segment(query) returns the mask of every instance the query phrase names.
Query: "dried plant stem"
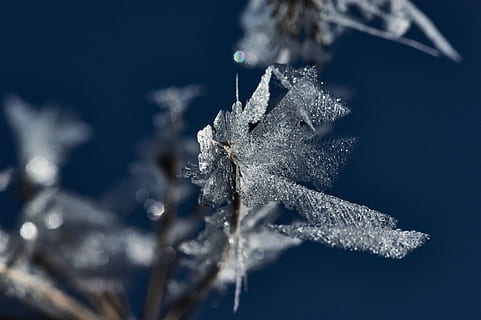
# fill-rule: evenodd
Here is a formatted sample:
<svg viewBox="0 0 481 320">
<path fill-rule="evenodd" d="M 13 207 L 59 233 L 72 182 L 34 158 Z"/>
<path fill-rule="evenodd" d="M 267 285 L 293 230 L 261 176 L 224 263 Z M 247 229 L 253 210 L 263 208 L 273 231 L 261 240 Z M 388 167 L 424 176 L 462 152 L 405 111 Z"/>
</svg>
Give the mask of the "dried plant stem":
<svg viewBox="0 0 481 320">
<path fill-rule="evenodd" d="M 95 292 L 88 290 L 76 280 L 79 276 L 61 260 L 48 250 L 42 250 L 41 248 L 37 248 L 34 252 L 34 262 L 44 268 L 45 270 L 53 275 L 62 277 L 77 289 L 90 303 L 96 310 L 100 314 L 107 319 L 112 320 L 120 320 L 128 318 L 129 314 L 130 314 L 127 309 L 128 304 L 125 303 L 121 297 L 123 293 L 103 291 Z"/>
<path fill-rule="evenodd" d="M 172 256 L 171 245 L 171 229 L 175 222 L 177 201 L 176 200 L 176 182 L 177 160 L 174 155 L 173 151 L 168 158 L 161 160 L 161 164 L 167 174 L 169 181 L 166 198 L 165 210 L 159 221 L 157 232 L 156 249 L 156 256 L 153 265 L 148 285 L 146 298 L 144 304 L 144 311 L 143 316 L 144 320 L 158 320 L 168 278 L 170 273 L 171 267 L 174 260 Z"/>
<path fill-rule="evenodd" d="M 25 289 L 30 294 L 44 301 L 46 306 L 53 307 L 58 314 L 53 315 L 54 316 L 59 319 L 65 319 L 66 315 L 69 319 L 82 320 L 100 320 L 104 319 L 90 310 L 90 309 L 74 299 L 66 293 L 58 289 L 42 279 L 25 271 L 14 268 L 8 268 L 4 266 L 0 266 L 0 276 L 8 281 Z M 53 316 L 49 311 L 48 315 Z"/>
<path fill-rule="evenodd" d="M 124 305 L 122 300 L 120 300 L 116 293 L 104 291 L 97 293 L 93 292 L 89 292 L 87 297 L 91 303 L 96 307 L 94 308 L 106 318 L 104 319 L 112 320 L 116 320 L 129 319 L 128 314 L 125 310 L 126 309 Z"/>
<path fill-rule="evenodd" d="M 230 234 L 225 243 L 221 260 L 213 264 L 200 280 L 196 283 L 189 290 L 174 301 L 169 307 L 166 313 L 162 318 L 162 320 L 179 320 L 184 318 L 207 294 L 215 283 L 216 280 L 224 264 L 228 261 L 235 250 L 235 241 L 239 236 L 240 232 L 241 212 L 242 205 L 239 193 L 236 191 L 236 176 L 235 174 L 232 196 L 232 203 L 233 211 Z M 236 166 L 234 166 L 234 172 L 236 172 Z"/>
<path fill-rule="evenodd" d="M 75 286 L 105 319 L 114 320 L 120 320 L 127 316 L 124 308 L 121 304 L 114 305 L 113 300 L 108 298 L 108 293 L 94 293 L 84 289 L 75 279 L 77 278 L 73 271 L 59 259 L 49 252 L 40 248 L 35 248 L 33 255 L 34 261 L 39 265 L 46 269 L 46 271 L 56 276 L 61 276 Z M 22 203 L 27 203 L 36 195 L 35 187 L 25 175 L 21 181 L 18 188 L 20 199 Z M 8 270 L 15 270 L 13 269 L 5 269 Z"/>
</svg>

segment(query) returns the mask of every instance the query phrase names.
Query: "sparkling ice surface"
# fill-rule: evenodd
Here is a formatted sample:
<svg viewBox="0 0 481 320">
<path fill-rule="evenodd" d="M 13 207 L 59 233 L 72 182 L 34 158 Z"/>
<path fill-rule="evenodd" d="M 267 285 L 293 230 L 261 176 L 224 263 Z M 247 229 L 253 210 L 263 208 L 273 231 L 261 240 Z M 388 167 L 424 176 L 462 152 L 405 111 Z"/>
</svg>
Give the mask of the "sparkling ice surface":
<svg viewBox="0 0 481 320">
<path fill-rule="evenodd" d="M 423 244 L 429 238 L 425 233 L 398 230 L 396 219 L 361 205 L 354 204 L 323 192 L 332 185 L 335 176 L 346 160 L 355 141 L 351 138 L 329 139 L 323 136 L 326 132 L 325 127 L 349 113 L 349 108 L 322 88 L 318 82 L 315 68 L 295 69 L 279 65 L 268 67 L 251 97 L 243 108 L 241 101 L 234 102 L 231 111 L 220 111 L 214 121 L 213 126 L 209 125 L 199 131 L 197 136 L 200 147 L 197 167 L 192 167 L 188 172 L 193 182 L 201 187 L 200 203 L 220 208 L 212 216 L 208 217 L 206 229 L 198 239 L 182 244 L 182 250 L 188 257 L 184 263 L 199 274 L 215 261 L 219 261 L 220 243 L 226 238 L 234 250 L 223 263 L 217 283 L 236 282 L 235 310 L 238 305 L 242 280 L 250 268 L 261 265 L 284 249 L 296 244 L 301 240 L 317 241 L 326 245 L 356 251 L 365 251 L 389 258 L 402 258 L 411 250 Z M 287 208 L 296 210 L 302 219 L 290 225 L 275 225 L 275 203 L 281 203 Z M 232 235 L 232 194 L 238 194 L 242 203 L 240 231 Z M 270 83 L 275 79 L 288 91 L 280 102 L 274 106 L 270 105 Z M 282 235 L 293 238 L 296 242 L 286 240 Z"/>
</svg>

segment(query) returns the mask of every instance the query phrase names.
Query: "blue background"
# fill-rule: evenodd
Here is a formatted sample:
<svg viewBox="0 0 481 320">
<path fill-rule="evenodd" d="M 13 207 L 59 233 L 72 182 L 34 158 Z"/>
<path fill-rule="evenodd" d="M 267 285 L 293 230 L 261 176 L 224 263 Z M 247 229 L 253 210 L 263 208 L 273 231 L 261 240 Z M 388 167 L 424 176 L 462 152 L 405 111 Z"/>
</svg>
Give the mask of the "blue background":
<svg viewBox="0 0 481 320">
<path fill-rule="evenodd" d="M 325 84 L 342 86 L 350 91 L 352 114 L 337 124 L 336 133 L 357 136 L 359 144 L 331 193 L 344 199 L 363 204 L 398 218 L 403 229 L 414 229 L 431 234 L 433 239 L 401 261 L 387 260 L 370 255 L 333 249 L 310 243 L 288 251 L 278 262 L 250 275 L 248 292 L 242 294 L 240 311 L 232 315 L 233 291 L 212 295 L 197 315 L 199 319 L 481 319 L 481 218 L 479 202 L 481 187 L 481 97 L 481 2 L 474 0 L 450 1 L 420 0 L 415 3 L 430 17 L 464 58 L 459 65 L 443 58 L 434 58 L 410 48 L 355 32 L 347 33 L 332 49 L 334 59 L 323 70 Z M 128 164 L 136 159 L 137 142 L 153 133 L 151 116 L 158 110 L 145 99 L 150 90 L 174 85 L 201 84 L 207 88 L 206 95 L 195 102 L 187 114 L 188 133 L 192 134 L 211 121 L 220 108 L 229 109 L 234 99 L 234 73 L 239 72 L 241 99 L 246 100 L 263 70 L 242 68 L 231 60 L 235 42 L 241 37 L 238 16 L 245 5 L 245 1 L 129 1 L 125 0 L 65 1 L 18 1 L 0 3 L 0 97 L 14 93 L 37 105 L 52 101 L 69 106 L 95 129 L 93 139 L 76 150 L 63 171 L 63 185 L 68 189 L 97 198 L 125 174 Z M 15 151 L 10 132 L 3 116 L 0 120 L 0 169 L 15 162 Z M 2 220 L 11 220 L 18 207 L 3 196 L 1 208 Z M 133 293 L 134 300 L 140 300 L 141 291 Z"/>
</svg>

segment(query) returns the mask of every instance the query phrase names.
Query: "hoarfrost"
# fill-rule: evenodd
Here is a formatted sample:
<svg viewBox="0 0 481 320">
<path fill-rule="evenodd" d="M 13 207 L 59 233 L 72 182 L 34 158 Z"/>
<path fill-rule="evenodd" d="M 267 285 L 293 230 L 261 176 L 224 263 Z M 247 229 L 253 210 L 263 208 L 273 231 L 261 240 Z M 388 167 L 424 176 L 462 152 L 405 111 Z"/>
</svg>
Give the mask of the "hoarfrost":
<svg viewBox="0 0 481 320">
<path fill-rule="evenodd" d="M 326 58 L 322 51 L 322 47 L 330 44 L 346 29 L 353 29 L 410 46 L 432 55 L 442 54 L 455 61 L 460 61 L 460 56 L 456 51 L 441 34 L 427 16 L 423 13 L 411 2 L 407 0 L 305 0 L 301 1 L 279 0 L 251 0 L 248 5 L 242 17 L 242 24 L 246 36 L 238 43 L 238 48 L 244 58 L 242 61 L 251 66 L 263 66 L 273 63 L 289 63 L 301 57 L 310 62 L 320 62 Z M 429 40 L 432 46 L 417 41 L 404 36 L 415 25 Z"/>
<path fill-rule="evenodd" d="M 357 251 L 367 251 L 388 258 L 393 258 L 398 259 L 402 258 L 411 250 L 423 244 L 429 238 L 427 235 L 414 231 L 403 231 L 399 229 L 379 228 L 365 227 L 367 228 L 351 227 L 343 227 L 323 225 L 316 225 L 301 224 L 297 225 L 288 225 L 272 226 L 273 229 L 289 236 L 304 240 L 316 241 L 330 246 Z"/>
<path fill-rule="evenodd" d="M 201 186 L 201 202 L 217 206 L 230 202 L 232 193 L 238 193 L 244 206 L 251 208 L 277 200 L 289 208 L 295 209 L 306 221 L 306 225 L 278 226 L 271 229 L 302 240 L 314 240 L 333 246 L 354 250 L 366 251 L 386 257 L 401 258 L 409 251 L 421 245 L 428 237 L 420 232 L 407 232 L 396 229 L 397 222 L 394 218 L 363 206 L 340 199 L 321 192 L 332 185 L 333 178 L 349 153 L 354 141 L 350 138 L 327 140 L 318 136 L 323 132 L 320 128 L 347 114 L 349 110 L 337 99 L 322 89 L 318 83 L 315 68 L 294 69 L 283 66 L 269 66 L 244 110 L 240 101 L 234 102 L 231 113 L 220 111 L 215 120 L 213 127 L 209 125 L 199 132 L 198 139 L 201 148 L 197 172 L 191 172 L 193 182 Z M 273 74 L 288 91 L 280 102 L 268 110 L 269 84 Z M 317 190 L 309 189 L 308 186 L 315 186 Z"/>
<path fill-rule="evenodd" d="M 239 236 L 231 241 L 235 241 L 232 252 L 222 264 L 216 283 L 217 287 L 222 287 L 231 283 L 235 284 L 235 292 L 234 311 L 238 309 L 242 283 L 246 281 L 247 273 L 275 260 L 282 251 L 296 245 L 300 244 L 301 240 L 285 236 L 267 226 L 278 218 L 279 212 L 277 203 L 272 202 L 265 205 L 250 209 L 242 207 L 243 217 L 241 221 Z M 193 270 L 206 269 L 214 261 L 218 261 L 219 248 L 220 240 L 228 237 L 229 231 L 228 222 L 232 211 L 227 208 L 222 208 L 207 219 L 207 229 L 197 240 L 184 243 L 181 247 L 182 252 L 188 257 L 182 262 Z"/>
</svg>

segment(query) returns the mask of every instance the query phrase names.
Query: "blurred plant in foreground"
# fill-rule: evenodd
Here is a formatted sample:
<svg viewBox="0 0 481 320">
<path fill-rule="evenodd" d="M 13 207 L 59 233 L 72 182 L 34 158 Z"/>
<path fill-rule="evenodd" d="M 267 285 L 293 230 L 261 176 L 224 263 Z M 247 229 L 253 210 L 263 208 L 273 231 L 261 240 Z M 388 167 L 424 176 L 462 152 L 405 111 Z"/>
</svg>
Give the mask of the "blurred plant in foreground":
<svg viewBox="0 0 481 320">
<path fill-rule="evenodd" d="M 397 230 L 395 218 L 323 193 L 332 185 L 335 176 L 346 160 L 354 142 L 352 138 L 329 139 L 324 136 L 335 120 L 348 114 L 348 108 L 319 85 L 315 68 L 294 69 L 286 66 L 272 65 L 267 68 L 252 96 L 243 107 L 237 95 L 231 111 L 220 111 L 213 123 L 198 132 L 197 139 L 200 151 L 191 138 L 183 137 L 183 115 L 190 101 L 202 93 L 201 87 L 170 88 L 155 92 L 149 97 L 163 109 L 155 118 L 157 134 L 141 148 L 141 159 L 131 166 L 130 175 L 101 201 L 94 201 L 62 189 L 58 170 L 68 150 L 87 138 L 88 128 L 71 117 L 61 117 L 59 111 L 52 109 L 37 110 L 18 99 L 7 102 L 6 112 L 19 144 L 20 165 L 15 169 L 6 169 L 0 172 L 0 191 L 17 184 L 23 208 L 16 229 L 0 232 L 0 283 L 5 294 L 16 297 L 52 319 L 136 319 L 140 312 L 131 308 L 127 292 L 140 272 L 150 272 L 144 300 L 143 319 L 186 319 L 211 289 L 235 283 L 234 311 L 238 308 L 242 285 L 248 272 L 273 261 L 281 252 L 306 240 L 312 240 L 334 247 L 357 251 L 367 251 L 383 257 L 400 259 L 429 238 L 425 233 Z M 153 232 L 129 225 L 124 218 L 126 214 L 139 211 L 150 221 Z M 280 103 L 271 105 L 271 82 L 275 79 L 285 93 Z M 281 204 L 298 212 L 291 223 L 280 224 Z M 194 191 L 186 179 L 179 178 L 180 173 L 200 187 L 199 204 L 192 202 Z M 32 159 L 42 159 L 44 164 L 32 167 Z M 197 154 L 198 163 L 188 163 Z"/>
</svg>

